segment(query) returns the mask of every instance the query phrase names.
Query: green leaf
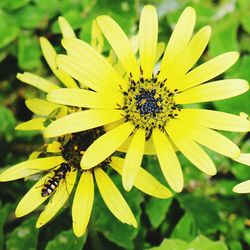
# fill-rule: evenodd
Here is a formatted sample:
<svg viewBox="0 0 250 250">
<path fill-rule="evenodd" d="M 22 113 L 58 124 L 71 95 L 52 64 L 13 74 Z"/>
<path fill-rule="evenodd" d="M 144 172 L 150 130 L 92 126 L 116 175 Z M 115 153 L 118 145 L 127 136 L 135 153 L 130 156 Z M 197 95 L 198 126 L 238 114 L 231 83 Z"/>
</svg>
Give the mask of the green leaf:
<svg viewBox="0 0 250 250">
<path fill-rule="evenodd" d="M 39 10 L 40 11 L 44 11 L 42 12 L 46 13 L 46 17 L 43 18 L 50 19 L 53 17 L 57 15 L 59 8 L 59 0 L 52 0 L 54 1 L 48 0 L 32 0 L 34 1 L 36 5 Z M 45 28 L 46 28 L 47 24 L 46 27 L 44 24 Z"/>
<path fill-rule="evenodd" d="M 82 24 L 82 26 L 80 34 L 80 38 L 86 41 L 90 41 L 91 27 L 91 23 L 97 16 L 102 15 L 108 15 L 111 17 L 120 25 L 127 35 L 131 35 L 131 28 L 134 23 L 136 19 L 136 14 L 134 1 L 132 0 L 119 1 L 107 0 L 97 0 L 98 4 L 94 4 L 93 5 L 94 1 L 86 1 L 90 4 L 87 4 L 89 5 L 83 4 L 84 9 L 82 13 L 84 17 L 84 21 Z"/>
<path fill-rule="evenodd" d="M 145 204 L 145 211 L 148 217 L 153 228 L 157 228 L 163 221 L 166 217 L 166 215 L 169 209 L 172 202 L 172 199 L 158 199 L 154 197 L 150 197 Z"/>
<path fill-rule="evenodd" d="M 79 250 L 83 249 L 83 247 L 86 241 L 87 236 L 86 234 L 83 236 L 79 238 L 77 238 L 74 234 L 72 230 L 68 230 L 70 231 L 64 231 L 62 232 L 53 239 L 54 240 L 49 241 L 45 249 L 46 250 L 53 250 L 70 249 Z"/>
<path fill-rule="evenodd" d="M 4 243 L 4 227 L 7 217 L 12 206 L 9 204 L 6 205 L 0 208 L 0 249 L 3 249 Z"/>
<path fill-rule="evenodd" d="M 36 29 L 43 26 L 43 21 L 45 21 L 46 17 L 46 12 L 43 11 L 45 10 L 40 9 L 33 5 L 26 5 L 26 6 L 16 11 L 15 15 L 17 16 L 15 17 L 21 27 L 29 29 Z"/>
<path fill-rule="evenodd" d="M 193 242 L 189 244 L 189 249 L 200 250 L 229 250 L 223 242 L 214 242 L 202 235 L 201 235 L 197 237 Z"/>
<path fill-rule="evenodd" d="M 38 40 L 32 33 L 28 32 L 24 32 L 19 36 L 18 45 L 18 63 L 20 67 L 24 70 L 33 70 L 41 66 L 41 61 L 40 59 L 41 55 L 41 51 L 40 46 Z"/>
<path fill-rule="evenodd" d="M 186 211 L 187 211 L 193 215 L 197 229 L 206 234 L 213 233 L 214 233 L 221 228 L 219 227 L 223 226 L 223 224 L 219 216 L 219 210 L 218 203 L 214 200 L 209 199 L 208 197 L 198 196 L 196 197 L 191 194 L 187 194 L 185 195 L 181 194 L 176 198 L 180 201 L 182 208 Z"/>
<path fill-rule="evenodd" d="M 210 57 L 213 57 L 225 52 L 232 51 L 238 51 L 239 47 L 238 46 L 237 36 L 237 32 L 239 24 L 238 15 L 238 14 L 234 12 L 231 14 L 226 15 L 223 19 L 222 19 L 216 22 L 212 26 L 212 33 L 211 38 L 209 44 L 209 53 Z"/>
<path fill-rule="evenodd" d="M 195 220 L 192 214 L 188 212 L 186 212 L 182 218 L 180 220 L 172 232 L 171 237 L 172 238 L 180 239 L 184 240 L 189 241 L 193 240 L 197 234 L 196 225 Z"/>
<path fill-rule="evenodd" d="M 18 26 L 15 20 L 12 16 L 0 9 L 0 49 L 6 46 L 14 40 L 16 39 L 20 31 Z"/>
<path fill-rule="evenodd" d="M 243 249 L 242 245 L 240 241 L 232 240 L 230 241 L 229 241 L 228 245 L 230 249 L 231 250 L 243 250 Z"/>
<path fill-rule="evenodd" d="M 232 192 L 233 187 L 237 184 L 237 181 L 235 180 L 230 180 L 222 179 L 215 183 L 215 189 L 217 194 L 220 194 L 224 196 L 229 197 L 235 196 L 235 194 L 236 193 Z"/>
<path fill-rule="evenodd" d="M 184 241 L 175 239 L 173 240 L 165 239 L 161 244 L 159 247 L 154 247 L 147 250 L 228 250 L 228 249 L 224 243 L 220 241 L 212 241 L 204 236 L 203 235 L 199 235 L 194 241 L 190 243 L 188 243 Z"/>
<path fill-rule="evenodd" d="M 0 138 L 3 136 L 7 141 L 11 141 L 13 139 L 14 133 L 14 128 L 16 124 L 16 122 L 15 117 L 14 117 L 12 112 L 7 108 L 3 106 L 0 106 L 0 125 L 1 123 L 0 130 Z"/>
<path fill-rule="evenodd" d="M 160 246 L 151 248 L 147 250 L 187 250 L 188 245 L 189 244 L 184 241 L 176 239 L 164 239 L 164 241 L 162 242 Z"/>
<path fill-rule="evenodd" d="M 29 250 L 33 250 L 37 249 L 38 235 L 38 229 L 36 229 L 35 225 L 37 217 L 35 216 L 25 220 L 22 224 L 14 229 L 6 243 L 7 249 L 10 250 L 24 249 Z"/>
<path fill-rule="evenodd" d="M 237 2 L 240 13 L 240 20 L 243 27 L 249 34 L 250 32 L 250 18 L 249 14 L 250 8 L 250 2 L 247 0 L 238 0 Z"/>
<path fill-rule="evenodd" d="M 28 4 L 31 0 L 12 0 L 10 1 L 4 1 L 4 5 L 2 7 L 7 10 L 15 10 L 20 8 Z"/>
</svg>

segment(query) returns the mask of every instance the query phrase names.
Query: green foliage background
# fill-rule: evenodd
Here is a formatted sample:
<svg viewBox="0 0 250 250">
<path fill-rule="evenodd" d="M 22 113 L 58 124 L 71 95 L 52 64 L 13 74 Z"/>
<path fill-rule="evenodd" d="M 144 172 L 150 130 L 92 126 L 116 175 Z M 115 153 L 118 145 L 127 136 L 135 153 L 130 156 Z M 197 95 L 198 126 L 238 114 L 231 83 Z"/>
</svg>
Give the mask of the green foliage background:
<svg viewBox="0 0 250 250">
<path fill-rule="evenodd" d="M 161 200 L 145 196 L 136 190 L 129 193 L 124 193 L 139 223 L 138 231 L 117 221 L 108 210 L 97 193 L 94 208 L 87 235 L 78 239 L 74 237 L 71 228 L 70 206 L 62 211 L 51 223 L 40 230 L 35 229 L 35 223 L 39 210 L 24 218 L 19 219 L 15 218 L 14 211 L 18 202 L 32 184 L 23 180 L 0 184 L 0 249 L 17 250 L 45 249 L 50 250 L 63 249 L 113 249 L 196 250 L 241 250 L 250 249 L 250 195 L 239 195 L 231 191 L 234 185 L 250 178 L 250 168 L 213 153 L 209 152 L 218 167 L 218 174 L 211 178 L 199 172 L 184 157 L 180 156 L 185 178 L 185 190 L 170 200 Z M 117 0 L 1 0 L 0 5 L 0 166 L 4 169 L 27 158 L 28 154 L 41 145 L 43 138 L 36 132 L 18 132 L 13 129 L 19 122 L 28 120 L 32 115 L 24 105 L 25 98 L 43 97 L 42 93 L 18 81 L 15 77 L 17 72 L 29 71 L 51 78 L 51 73 L 42 57 L 39 45 L 39 36 L 46 36 L 60 51 L 60 38 L 57 17 L 61 15 L 67 18 L 81 39 L 89 42 L 91 22 L 97 16 L 104 13 L 110 15 L 124 28 L 128 35 L 133 35 L 138 26 L 139 15 L 142 5 L 149 3 L 155 5 L 159 15 L 159 40 L 167 42 L 174 24 L 185 6 L 190 5 L 196 9 L 197 15 L 196 30 L 205 25 L 211 25 L 213 30 L 211 41 L 201 60 L 207 60 L 221 53 L 232 50 L 241 51 L 240 61 L 224 74 L 223 78 L 243 78 L 250 81 L 250 0 L 173 0 L 149 1 Z M 235 98 L 204 105 L 206 107 L 238 114 L 242 111 L 249 114 L 250 92 Z M 250 141 L 246 134 L 226 133 L 230 138 L 239 144 L 243 152 L 250 152 Z M 144 158 L 144 163 L 158 179 L 165 183 L 156 158 Z M 116 178 L 118 183 L 121 188 L 120 178 Z"/>
</svg>

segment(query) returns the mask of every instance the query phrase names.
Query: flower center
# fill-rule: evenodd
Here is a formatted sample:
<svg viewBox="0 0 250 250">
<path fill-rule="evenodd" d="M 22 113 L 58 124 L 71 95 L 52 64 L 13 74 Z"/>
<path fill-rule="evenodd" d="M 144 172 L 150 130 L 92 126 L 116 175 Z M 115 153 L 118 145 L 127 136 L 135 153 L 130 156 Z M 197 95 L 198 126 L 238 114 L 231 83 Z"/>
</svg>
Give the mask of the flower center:
<svg viewBox="0 0 250 250">
<path fill-rule="evenodd" d="M 156 127 L 163 130 L 169 120 L 175 118 L 180 110 L 180 108 L 175 104 L 174 97 L 178 91 L 178 88 L 171 92 L 166 86 L 165 83 L 167 79 L 163 81 L 158 81 L 157 77 L 159 73 L 152 75 L 152 78 L 147 79 L 143 77 L 143 72 L 141 69 L 141 78 L 137 81 L 134 80 L 132 74 L 130 74 L 128 87 L 127 91 L 123 91 L 124 97 L 124 105 L 122 108 L 125 112 L 125 120 L 133 123 L 136 128 L 141 128 L 145 129 L 146 133 L 146 141 L 150 138 L 152 131 Z"/>
<path fill-rule="evenodd" d="M 58 138 L 58 140 L 61 144 L 61 153 L 64 159 L 73 167 L 81 171 L 82 171 L 80 164 L 81 159 L 84 153 L 91 144 L 98 138 L 105 133 L 105 131 L 103 127 L 92 129 L 81 132 L 75 133 L 69 135 L 63 136 Z M 103 167 L 110 163 L 111 162 L 111 158 L 109 157 L 102 162 L 97 166 L 95 167 Z"/>
</svg>

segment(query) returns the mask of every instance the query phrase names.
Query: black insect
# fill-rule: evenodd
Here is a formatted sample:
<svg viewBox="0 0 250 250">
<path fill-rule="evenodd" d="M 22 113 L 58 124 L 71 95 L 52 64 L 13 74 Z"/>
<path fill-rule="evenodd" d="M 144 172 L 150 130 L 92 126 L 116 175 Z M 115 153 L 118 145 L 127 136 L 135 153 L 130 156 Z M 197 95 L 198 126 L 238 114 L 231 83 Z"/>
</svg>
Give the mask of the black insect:
<svg viewBox="0 0 250 250">
<path fill-rule="evenodd" d="M 65 180 L 67 172 L 70 172 L 71 170 L 71 168 L 69 164 L 67 163 L 61 163 L 60 167 L 58 169 L 54 170 L 54 176 L 51 177 L 44 185 L 44 186 L 41 191 L 41 196 L 44 197 L 48 196 L 54 192 L 59 185 L 59 184 L 61 180 Z"/>
</svg>

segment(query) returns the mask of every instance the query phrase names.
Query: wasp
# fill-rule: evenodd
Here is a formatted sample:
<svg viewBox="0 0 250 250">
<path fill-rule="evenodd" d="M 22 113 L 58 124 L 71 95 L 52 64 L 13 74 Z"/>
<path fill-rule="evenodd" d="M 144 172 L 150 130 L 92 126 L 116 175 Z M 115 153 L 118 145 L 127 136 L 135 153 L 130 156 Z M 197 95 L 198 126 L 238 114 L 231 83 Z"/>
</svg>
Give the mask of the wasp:
<svg viewBox="0 0 250 250">
<path fill-rule="evenodd" d="M 54 192 L 59 185 L 59 184 L 61 180 L 65 180 L 66 176 L 67 173 L 71 171 L 71 167 L 70 164 L 66 163 L 61 163 L 59 168 L 55 170 L 54 171 L 54 175 L 50 178 L 49 179 L 44 185 L 44 186 L 41 191 L 41 196 L 44 197 L 48 196 Z"/>
</svg>

